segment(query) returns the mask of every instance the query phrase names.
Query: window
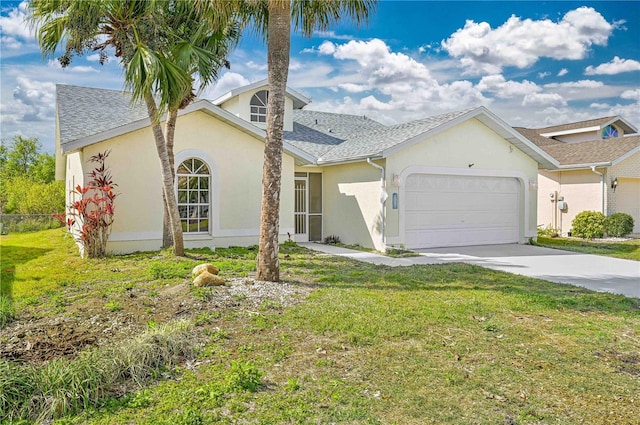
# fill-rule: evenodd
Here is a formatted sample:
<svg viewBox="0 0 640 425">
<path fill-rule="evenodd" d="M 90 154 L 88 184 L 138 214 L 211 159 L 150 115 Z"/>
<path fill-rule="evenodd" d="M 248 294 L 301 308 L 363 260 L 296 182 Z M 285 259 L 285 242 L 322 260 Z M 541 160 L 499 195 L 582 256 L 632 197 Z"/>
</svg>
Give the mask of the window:
<svg viewBox="0 0 640 425">
<path fill-rule="evenodd" d="M 250 121 L 258 123 L 266 123 L 267 109 L 268 95 L 268 91 L 263 90 L 254 94 L 250 102 Z"/>
<path fill-rule="evenodd" d="M 613 126 L 612 125 L 608 125 L 602 129 L 602 138 L 605 139 L 618 137 L 619 134 L 617 129 Z"/>
<path fill-rule="evenodd" d="M 190 158 L 181 163 L 177 170 L 177 199 L 183 233 L 203 233 L 209 231 L 210 191 L 210 181 L 211 175 L 208 167 L 202 160 L 195 158 Z"/>
</svg>

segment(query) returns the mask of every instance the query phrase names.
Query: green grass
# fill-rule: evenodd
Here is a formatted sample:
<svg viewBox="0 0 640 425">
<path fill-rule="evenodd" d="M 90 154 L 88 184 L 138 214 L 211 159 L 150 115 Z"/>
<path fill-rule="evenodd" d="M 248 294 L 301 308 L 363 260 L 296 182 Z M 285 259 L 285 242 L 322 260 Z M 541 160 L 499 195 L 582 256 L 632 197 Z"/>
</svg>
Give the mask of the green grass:
<svg viewBox="0 0 640 425">
<path fill-rule="evenodd" d="M 287 423 L 408 424 L 636 424 L 640 405 L 640 300 L 599 293 L 463 264 L 393 268 L 322 255 L 289 244 L 282 249 L 281 279 L 315 288 L 308 298 L 291 308 L 270 302 L 257 309 L 213 310 L 194 319 L 203 338 L 195 349 L 195 367 L 175 369 L 171 375 L 123 396 L 104 399 L 79 413 L 64 416 L 58 424 L 221 424 L 244 423 L 275 424 Z M 185 282 L 186 260 L 156 253 L 143 253 L 91 262 L 76 261 L 73 249 L 59 233 L 40 233 L 41 246 L 27 238 L 2 239 L 2 249 L 9 243 L 18 252 L 24 247 L 23 261 L 13 260 L 13 293 L 19 307 L 38 292 L 34 275 L 48 275 L 47 287 L 54 292 L 79 283 L 73 275 L 94 264 L 96 272 L 83 274 L 84 282 L 118 288 L 130 281 L 158 280 L 163 286 Z M 216 265 L 234 275 L 244 275 L 255 268 L 255 249 L 238 248 L 215 251 Z M 210 259 L 214 254 L 200 249 L 189 254 Z M 19 382 L 29 381 L 20 375 L 14 378 Z"/>
<path fill-rule="evenodd" d="M 538 237 L 537 245 L 581 253 L 608 256 L 618 258 L 640 261 L 640 238 L 622 242 L 609 242 L 582 240 L 577 239 L 563 238 Z"/>
</svg>

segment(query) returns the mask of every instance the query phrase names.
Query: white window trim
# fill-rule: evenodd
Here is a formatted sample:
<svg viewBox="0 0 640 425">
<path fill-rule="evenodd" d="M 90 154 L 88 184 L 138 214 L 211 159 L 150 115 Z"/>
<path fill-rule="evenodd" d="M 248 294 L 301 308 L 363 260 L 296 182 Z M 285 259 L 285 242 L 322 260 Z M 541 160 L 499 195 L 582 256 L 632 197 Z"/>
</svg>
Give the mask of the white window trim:
<svg viewBox="0 0 640 425">
<path fill-rule="evenodd" d="M 176 197 L 177 200 L 177 167 L 184 161 L 191 158 L 195 158 L 204 162 L 209 169 L 209 176 L 210 180 L 209 185 L 209 226 L 207 232 L 188 233 L 184 231 L 184 238 L 187 240 L 195 240 L 218 235 L 220 234 L 220 225 L 219 227 L 220 214 L 219 207 L 220 191 L 218 175 L 218 171 L 214 161 L 209 155 L 202 151 L 193 149 L 189 149 L 178 152 L 175 156 L 176 172 L 176 178 L 174 181 Z"/>
<path fill-rule="evenodd" d="M 264 89 L 255 92 L 251 97 L 249 103 L 249 119 L 251 123 L 261 125 L 266 125 L 267 115 L 267 104 L 261 105 L 257 105 L 259 104 L 254 105 L 253 102 L 254 98 L 261 102 L 263 101 L 257 95 L 262 92 L 266 92 L 267 96 L 266 99 L 268 104 L 268 90 Z M 264 108 L 264 113 L 259 112 L 255 113 L 250 109 L 254 106 L 260 108 Z M 264 117 L 265 122 L 258 120 L 253 120 L 254 115 L 258 117 Z"/>
</svg>

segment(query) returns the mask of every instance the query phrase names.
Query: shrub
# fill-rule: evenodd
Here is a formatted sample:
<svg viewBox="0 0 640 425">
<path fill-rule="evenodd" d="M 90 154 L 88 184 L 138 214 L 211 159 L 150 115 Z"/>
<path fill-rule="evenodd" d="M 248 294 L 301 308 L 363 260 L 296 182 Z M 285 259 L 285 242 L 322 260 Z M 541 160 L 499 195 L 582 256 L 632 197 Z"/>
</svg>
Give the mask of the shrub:
<svg viewBox="0 0 640 425">
<path fill-rule="evenodd" d="M 118 185 L 113 183 L 110 173 L 104 162 L 109 155 L 109 151 L 91 157 L 90 161 L 99 164 L 89 174 L 90 179 L 86 187 L 77 186 L 71 193 L 79 199 L 71 203 L 66 225 L 80 247 L 81 255 L 86 255 L 90 258 L 102 257 L 106 255 L 106 247 L 113 221 L 114 211 L 114 200 L 117 195 L 113 191 L 113 187 Z"/>
<path fill-rule="evenodd" d="M 339 236 L 335 235 L 330 235 L 324 238 L 324 244 L 333 244 L 331 245 L 339 244 L 341 243 L 340 238 Z"/>
<path fill-rule="evenodd" d="M 554 238 L 559 236 L 559 234 L 558 229 L 551 227 L 551 225 L 547 225 L 547 226 L 543 228 L 541 224 L 537 229 L 537 235 L 540 237 L 547 237 Z"/>
<path fill-rule="evenodd" d="M 623 237 L 632 232 L 634 227 L 634 221 L 632 216 L 625 213 L 619 212 L 611 215 L 607 218 L 605 224 L 606 230 L 608 235 L 614 237 Z"/>
<path fill-rule="evenodd" d="M 584 211 L 576 215 L 572 223 L 572 236 L 588 239 L 599 238 L 604 237 L 606 217 L 602 213 L 594 211 Z"/>
</svg>

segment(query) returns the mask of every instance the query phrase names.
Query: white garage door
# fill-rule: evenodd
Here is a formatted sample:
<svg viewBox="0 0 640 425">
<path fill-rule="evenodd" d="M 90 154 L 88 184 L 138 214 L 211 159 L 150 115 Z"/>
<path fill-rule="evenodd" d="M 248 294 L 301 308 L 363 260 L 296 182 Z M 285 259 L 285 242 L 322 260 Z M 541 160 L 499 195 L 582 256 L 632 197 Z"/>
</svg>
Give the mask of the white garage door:
<svg viewBox="0 0 640 425">
<path fill-rule="evenodd" d="M 405 189 L 404 211 L 405 217 L 405 241 L 407 248 L 413 249 L 420 248 L 492 244 L 515 243 L 519 241 L 519 200 L 520 184 L 516 178 L 413 174 L 407 178 Z"/>
</svg>

